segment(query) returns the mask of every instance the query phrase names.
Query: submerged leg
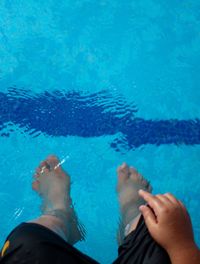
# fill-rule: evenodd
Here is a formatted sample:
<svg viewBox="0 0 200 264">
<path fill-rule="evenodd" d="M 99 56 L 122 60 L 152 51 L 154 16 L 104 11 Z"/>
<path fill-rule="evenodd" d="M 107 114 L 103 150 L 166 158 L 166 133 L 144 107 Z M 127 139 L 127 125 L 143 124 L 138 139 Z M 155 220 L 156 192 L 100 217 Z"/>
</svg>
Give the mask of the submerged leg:
<svg viewBox="0 0 200 264">
<path fill-rule="evenodd" d="M 79 222 L 72 204 L 72 200 L 70 196 L 70 176 L 61 168 L 59 164 L 59 160 L 54 156 L 49 156 L 46 160 L 42 162 L 36 170 L 34 183 L 32 183 L 32 187 L 41 197 L 43 201 L 41 208 L 42 214 L 39 218 L 29 221 L 29 223 L 36 223 L 44 226 L 50 229 L 56 233 L 69 243 L 73 244 L 80 240 L 84 239 L 85 231 L 83 227 Z"/>
<path fill-rule="evenodd" d="M 143 189 L 147 191 L 151 192 L 152 189 L 148 181 L 145 180 L 134 168 L 130 167 L 124 162 L 118 169 L 118 181 L 117 190 L 119 198 L 120 208 L 121 212 L 121 216 L 119 228 L 117 236 L 118 244 L 121 245 L 124 238 L 130 234 L 136 227 L 141 215 L 139 210 L 139 206 L 146 203 L 138 194 L 139 189 Z"/>
</svg>

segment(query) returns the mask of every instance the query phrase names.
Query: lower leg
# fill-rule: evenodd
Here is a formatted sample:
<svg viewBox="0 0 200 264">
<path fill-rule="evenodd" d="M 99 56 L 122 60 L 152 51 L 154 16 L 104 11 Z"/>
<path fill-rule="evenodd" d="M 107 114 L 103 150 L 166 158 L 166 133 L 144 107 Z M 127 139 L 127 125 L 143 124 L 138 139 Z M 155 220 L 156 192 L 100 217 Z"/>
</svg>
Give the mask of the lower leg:
<svg viewBox="0 0 200 264">
<path fill-rule="evenodd" d="M 29 223 L 34 223 L 39 224 L 49 229 L 57 234 L 70 244 L 73 244 L 80 240 L 84 239 L 85 232 L 84 227 L 80 225 L 74 209 L 72 205 L 72 201 L 70 197 L 70 178 L 68 174 L 62 170 L 62 169 L 59 165 L 59 160 L 54 156 L 49 156 L 45 161 L 41 163 L 36 172 L 35 176 L 35 180 L 32 185 L 33 189 L 38 192 L 43 199 L 42 210 L 42 214 L 39 218 L 29 221 Z"/>
<path fill-rule="evenodd" d="M 27 222 L 30 223 L 35 223 L 43 226 L 49 229 L 54 232 L 61 237 L 66 241 L 68 241 L 68 230 L 70 229 L 66 227 L 68 226 L 64 226 L 63 221 L 56 217 L 56 216 L 47 215 L 43 215 L 38 218 Z"/>
<path fill-rule="evenodd" d="M 121 215 L 120 223 L 118 233 L 118 244 L 121 245 L 124 238 L 128 235 L 136 228 L 139 221 L 141 215 L 138 207 L 146 202 L 140 197 L 138 193 L 139 189 L 143 189 L 147 191 L 151 192 L 152 189 L 148 182 L 133 168 L 124 163 L 123 165 L 118 168 L 118 182 L 117 189 L 119 196 Z"/>
<path fill-rule="evenodd" d="M 134 218 L 133 219 L 133 220 L 128 223 L 125 228 L 124 235 L 124 237 L 128 236 L 128 234 L 129 234 L 136 229 L 137 226 L 139 222 L 139 220 L 141 216 L 141 214 L 138 214 L 138 216 Z"/>
</svg>

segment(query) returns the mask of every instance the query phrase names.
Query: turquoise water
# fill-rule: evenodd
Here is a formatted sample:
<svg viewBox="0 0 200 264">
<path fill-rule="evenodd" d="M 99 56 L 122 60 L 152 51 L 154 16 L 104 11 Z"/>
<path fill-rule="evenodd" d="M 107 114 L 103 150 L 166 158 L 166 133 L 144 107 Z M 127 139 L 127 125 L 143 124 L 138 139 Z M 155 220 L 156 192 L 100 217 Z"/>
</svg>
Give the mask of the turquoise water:
<svg viewBox="0 0 200 264">
<path fill-rule="evenodd" d="M 91 132 L 87 136 L 79 130 L 87 130 L 87 126 L 77 126 L 74 133 L 61 133 L 60 123 L 65 127 L 72 126 L 71 119 L 69 123 L 60 118 L 70 109 L 62 109 L 62 99 L 60 102 L 60 111 L 55 110 L 53 119 L 49 118 L 48 111 L 54 111 L 45 107 L 46 120 L 36 125 L 26 120 L 33 108 L 33 98 L 37 98 L 42 103 L 41 97 L 49 98 L 44 92 L 54 93 L 59 90 L 65 98 L 72 92 L 96 95 L 95 100 L 100 99 L 97 105 L 101 103 L 101 92 L 106 90 L 105 102 L 105 111 L 116 112 L 120 105 L 126 110 L 121 113 L 125 119 L 127 111 L 135 110 L 134 117 L 152 121 L 165 120 L 198 120 L 200 116 L 199 100 L 200 98 L 199 79 L 200 41 L 199 28 L 200 24 L 199 1 L 170 1 L 164 2 L 148 0 L 144 1 L 89 1 L 35 1 L 4 1 L 0 2 L 0 129 L 1 178 L 0 196 L 1 200 L 0 239 L 1 246 L 7 234 L 19 223 L 37 217 L 39 213 L 40 200 L 31 189 L 31 182 L 34 169 L 50 152 L 62 158 L 68 156 L 64 167 L 72 177 L 72 196 L 79 216 L 87 230 L 87 240 L 79 243 L 75 246 L 102 263 L 110 263 L 117 255 L 116 230 L 119 216 L 117 198 L 115 191 L 117 166 L 124 161 L 134 166 L 151 181 L 155 193 L 172 192 L 186 204 L 191 215 L 197 242 L 200 246 L 199 209 L 199 191 L 200 148 L 198 142 L 188 144 L 174 140 L 169 131 L 168 137 L 172 138 L 171 143 L 151 143 L 152 133 L 148 138 L 147 142 L 117 151 L 110 144 L 121 136 L 121 130 L 112 132 L 113 123 L 100 134 Z M 199 127 L 191 131 L 186 124 L 181 126 L 187 137 L 193 138 L 196 134 L 199 140 Z M 20 112 L 22 101 L 16 98 L 28 98 L 26 111 Z M 101 124 L 102 118 L 95 109 L 96 124 Z M 16 102 L 15 108 L 4 99 L 9 97 Z M 17 91 L 26 90 L 25 95 L 21 92 L 12 95 L 10 87 Z M 42 116 L 41 108 L 36 105 L 38 118 Z M 13 119 L 13 113 L 21 112 L 18 118 Z M 160 131 L 159 140 L 163 135 L 159 123 L 157 130 Z M 87 112 L 82 122 L 90 116 Z M 124 119 L 118 119 L 119 127 Z M 55 120 L 60 120 L 57 126 Z M 124 105 L 131 105 L 130 109 Z"/>
</svg>

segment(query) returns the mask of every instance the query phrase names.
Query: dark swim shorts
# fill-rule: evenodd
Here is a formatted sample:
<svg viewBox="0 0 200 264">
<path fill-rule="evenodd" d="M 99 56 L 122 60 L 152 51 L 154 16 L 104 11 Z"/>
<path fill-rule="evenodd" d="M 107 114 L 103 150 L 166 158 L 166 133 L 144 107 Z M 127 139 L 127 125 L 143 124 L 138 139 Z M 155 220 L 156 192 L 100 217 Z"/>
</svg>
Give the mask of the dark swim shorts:
<svg viewBox="0 0 200 264">
<path fill-rule="evenodd" d="M 11 264 L 41 264 L 45 263 L 50 264 L 77 264 L 79 263 L 88 264 L 99 263 L 81 252 L 66 242 L 54 232 L 38 224 L 32 223 L 22 223 L 11 232 L 7 239 L 1 252 L 1 256 L 0 263 Z M 145 225 L 143 218 L 141 217 L 136 229 L 127 236 L 124 240 L 123 245 L 118 248 L 118 258 L 112 264 L 171 264 L 167 254 L 151 237 Z"/>
</svg>

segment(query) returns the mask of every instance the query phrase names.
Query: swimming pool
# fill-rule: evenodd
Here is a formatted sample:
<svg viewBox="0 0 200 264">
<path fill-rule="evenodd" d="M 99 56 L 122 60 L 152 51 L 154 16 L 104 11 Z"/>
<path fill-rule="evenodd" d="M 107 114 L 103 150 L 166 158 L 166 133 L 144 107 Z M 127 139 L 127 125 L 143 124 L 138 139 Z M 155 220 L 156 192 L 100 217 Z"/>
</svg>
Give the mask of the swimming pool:
<svg viewBox="0 0 200 264">
<path fill-rule="evenodd" d="M 40 200 L 31 190 L 31 181 L 34 168 L 51 152 L 66 160 L 64 167 L 72 177 L 72 196 L 80 218 L 87 230 L 87 240 L 76 245 L 80 249 L 102 263 L 110 263 L 117 255 L 116 231 L 118 220 L 118 205 L 115 191 L 116 179 L 116 167 L 124 161 L 134 166 L 151 181 L 155 192 L 172 192 L 185 202 L 191 214 L 197 241 L 200 245 L 199 213 L 200 125 L 200 110 L 199 106 L 200 92 L 199 64 L 200 56 L 199 14 L 200 2 L 195 0 L 188 2 L 172 1 L 162 2 L 154 0 L 138 1 L 108 1 L 104 0 L 96 1 L 49 1 L 13 1 L 3 0 L 0 5 L 0 138 L 1 167 L 0 176 L 1 181 L 0 196 L 1 200 L 0 235 L 1 246 L 8 232 L 19 223 L 36 217 L 39 213 Z"/>
</svg>

